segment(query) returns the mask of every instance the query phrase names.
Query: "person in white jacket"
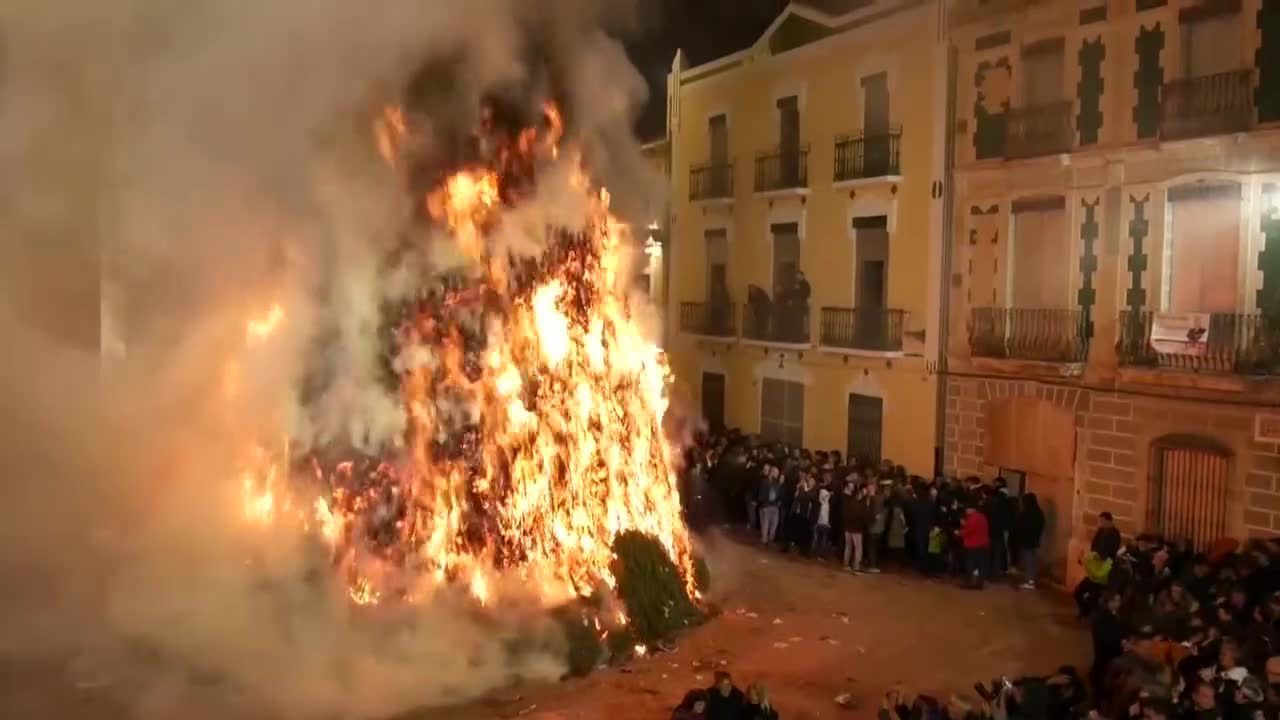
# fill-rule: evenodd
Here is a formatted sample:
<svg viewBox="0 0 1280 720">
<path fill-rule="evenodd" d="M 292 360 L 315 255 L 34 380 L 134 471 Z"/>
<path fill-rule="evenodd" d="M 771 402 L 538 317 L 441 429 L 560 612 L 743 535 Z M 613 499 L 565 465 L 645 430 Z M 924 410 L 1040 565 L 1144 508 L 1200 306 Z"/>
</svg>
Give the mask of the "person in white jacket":
<svg viewBox="0 0 1280 720">
<path fill-rule="evenodd" d="M 819 557 L 826 554 L 829 545 L 830 525 L 830 502 L 832 494 L 826 482 L 818 490 L 817 516 L 815 520 L 810 549 L 810 554 Z"/>
</svg>

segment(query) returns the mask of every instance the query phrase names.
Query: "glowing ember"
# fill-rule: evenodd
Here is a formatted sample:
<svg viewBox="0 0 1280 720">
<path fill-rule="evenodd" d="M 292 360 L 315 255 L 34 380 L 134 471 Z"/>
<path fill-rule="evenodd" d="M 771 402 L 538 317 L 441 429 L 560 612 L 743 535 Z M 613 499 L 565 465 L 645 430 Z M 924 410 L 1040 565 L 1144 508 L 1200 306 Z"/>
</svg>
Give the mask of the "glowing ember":
<svg viewBox="0 0 1280 720">
<path fill-rule="evenodd" d="M 284 310 L 279 304 L 274 304 L 263 317 L 252 319 L 247 323 L 247 335 L 250 341 L 259 341 L 271 336 L 284 319 L 285 315 Z"/>
<path fill-rule="evenodd" d="M 660 541 L 694 591 L 690 540 L 683 524 L 673 464 L 676 455 L 662 431 L 669 374 L 663 353 L 642 334 L 627 298 L 623 254 L 629 231 L 609 213 L 609 197 L 578 176 L 573 183 L 590 211 L 587 225 L 572 232 L 548 230 L 543 256 L 530 262 L 512 259 L 496 238 L 529 229 L 503 226 L 504 211 L 519 204 L 540 165 L 557 159 L 561 122 L 553 107 L 547 109 L 543 130 L 523 130 L 493 152 L 493 169 L 473 166 L 445 178 L 426 198 L 423 208 L 479 270 L 466 289 L 453 286 L 409 306 L 395 331 L 394 366 L 408 425 L 402 444 L 382 458 L 357 458 L 331 466 L 312 460 L 320 497 L 296 506 L 307 509 L 300 523 L 324 541 L 354 603 L 368 605 L 390 599 L 408 601 L 427 585 L 456 581 L 482 606 L 499 601 L 495 572 L 512 569 L 549 604 L 614 586 L 612 544 L 619 533 L 635 530 Z M 279 515 L 274 469 L 246 482 L 246 515 L 264 523 Z M 398 169 L 407 126 L 400 110 L 386 110 L 375 124 L 376 149 Z M 250 346 L 271 334 L 285 318 L 285 309 L 276 304 L 247 325 Z"/>
</svg>

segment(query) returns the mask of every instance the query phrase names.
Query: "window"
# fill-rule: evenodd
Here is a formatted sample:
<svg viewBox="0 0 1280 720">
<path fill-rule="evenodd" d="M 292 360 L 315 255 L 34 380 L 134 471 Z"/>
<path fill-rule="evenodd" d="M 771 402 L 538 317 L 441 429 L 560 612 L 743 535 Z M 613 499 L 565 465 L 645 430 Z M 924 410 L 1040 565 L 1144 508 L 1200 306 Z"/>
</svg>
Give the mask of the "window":
<svg viewBox="0 0 1280 720">
<path fill-rule="evenodd" d="M 1182 23 L 1183 54 L 1183 77 L 1188 79 L 1207 76 L 1239 69 L 1238 48 L 1242 41 L 1238 25 L 1240 19 L 1236 13 L 1216 15 L 1188 22 Z"/>
<path fill-rule="evenodd" d="M 798 223 L 772 224 L 771 229 L 773 237 L 773 289 L 774 293 L 792 281 L 796 271 L 800 269 L 799 263 L 800 259 L 798 229 Z"/>
<path fill-rule="evenodd" d="M 878 397 L 855 394 L 850 394 L 848 400 L 848 435 L 847 448 L 848 456 L 870 464 L 878 464 L 881 460 L 883 413 L 883 400 Z"/>
<path fill-rule="evenodd" d="M 1026 490 L 1026 473 L 1023 471 L 1005 468 L 999 468 L 998 477 L 1004 480 L 1010 496 L 1017 497 L 1022 495 Z"/>
<path fill-rule="evenodd" d="M 727 275 L 728 255 L 727 234 L 725 228 L 705 230 L 704 237 L 706 248 L 706 283 L 707 301 L 712 301 L 719 297 L 724 300 L 728 294 L 728 279 Z"/>
<path fill-rule="evenodd" d="M 777 107 L 779 114 L 779 145 L 781 182 L 783 187 L 792 187 L 799 184 L 800 172 L 800 121 L 798 99 L 795 95 L 777 100 Z"/>
<path fill-rule="evenodd" d="M 798 446 L 803 446 L 804 387 L 802 383 L 787 381 L 771 378 L 763 378 L 761 390 L 761 410 L 760 433 L 766 440 L 786 442 Z"/>
<path fill-rule="evenodd" d="M 1234 313 L 1239 303 L 1240 208 L 1241 194 L 1239 184 L 1199 185 L 1169 189 L 1170 227 L 1167 237 L 1163 306 L 1166 311 L 1176 313 Z"/>
<path fill-rule="evenodd" d="M 708 119 L 708 127 L 710 155 L 709 188 L 712 197 L 725 197 L 731 195 L 731 178 L 728 166 L 729 159 L 728 123 L 726 114 L 718 114 Z"/>
<path fill-rule="evenodd" d="M 868 177 L 875 177 L 889 174 L 891 154 L 890 121 L 890 101 L 887 73 L 882 72 L 861 79 L 864 115 L 863 126 L 863 174 Z"/>
<path fill-rule="evenodd" d="M 710 161 L 713 166 L 719 166 L 728 162 L 728 134 L 727 115 L 719 114 L 708 119 L 708 127 L 710 151 Z"/>
<path fill-rule="evenodd" d="M 855 314 L 854 341 L 856 347 L 864 349 L 878 349 L 887 347 L 887 291 L 888 265 L 889 258 L 888 245 L 887 218 L 883 216 L 853 218 L 853 227 L 855 234 Z"/>
<path fill-rule="evenodd" d="M 1152 443 L 1150 463 L 1152 470 L 1148 498 L 1147 529 L 1173 540 L 1190 540 L 1197 550 L 1203 550 L 1226 533 L 1227 493 L 1231 456 L 1229 451 L 1209 439 L 1189 436 L 1169 436 Z"/>
<path fill-rule="evenodd" d="M 721 373 L 702 372 L 702 415 L 712 432 L 722 431 L 725 427 L 725 411 L 724 413 L 726 377 Z"/>
<path fill-rule="evenodd" d="M 1064 309 L 1070 306 L 1070 284 L 1072 269 L 1070 246 L 1067 235 L 1064 197 L 1039 198 L 1013 202 L 1013 231 L 1010 246 L 1009 307 L 1025 309 Z"/>
<path fill-rule="evenodd" d="M 1039 107 L 1053 104 L 1063 100 L 1064 74 L 1064 47 L 1062 38 L 1056 38 L 1027 47 L 1023 53 L 1023 100 L 1026 107 Z"/>
</svg>

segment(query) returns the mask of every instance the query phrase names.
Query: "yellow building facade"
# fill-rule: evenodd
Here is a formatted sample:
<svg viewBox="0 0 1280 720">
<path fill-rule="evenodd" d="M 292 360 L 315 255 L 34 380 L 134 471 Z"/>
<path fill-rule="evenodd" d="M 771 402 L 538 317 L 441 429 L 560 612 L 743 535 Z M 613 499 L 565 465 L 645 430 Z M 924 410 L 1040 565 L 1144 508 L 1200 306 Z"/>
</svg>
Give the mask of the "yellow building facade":
<svg viewBox="0 0 1280 720">
<path fill-rule="evenodd" d="M 671 223 L 668 248 L 668 354 L 679 384 L 677 393 L 712 426 L 728 426 L 816 449 L 838 450 L 875 460 L 889 459 L 922 476 L 934 472 L 938 433 L 938 332 L 942 274 L 947 76 L 942 14 L 936 2 L 792 3 L 750 49 L 692 67 L 678 54 L 667 84 L 671 182 Z"/>
<path fill-rule="evenodd" d="M 953 474 L 1005 475 L 1013 485 L 1038 493 L 1050 516 L 1046 554 L 1052 574 L 1073 578 L 1099 512 L 1111 512 L 1126 535 L 1150 530 L 1205 546 L 1217 537 L 1270 535 L 1280 531 L 1280 223 L 1280 3 L 1275 0 L 1149 0 L 1093 1 L 960 0 L 947 17 L 955 76 L 952 242 L 946 257 L 944 467 Z"/>
</svg>

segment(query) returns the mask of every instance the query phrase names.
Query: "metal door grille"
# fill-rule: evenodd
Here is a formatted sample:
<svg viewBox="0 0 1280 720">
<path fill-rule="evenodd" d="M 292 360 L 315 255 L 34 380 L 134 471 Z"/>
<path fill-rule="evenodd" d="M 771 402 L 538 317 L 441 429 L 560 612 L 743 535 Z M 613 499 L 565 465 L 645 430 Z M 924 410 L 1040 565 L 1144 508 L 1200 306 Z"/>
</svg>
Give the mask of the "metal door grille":
<svg viewBox="0 0 1280 720">
<path fill-rule="evenodd" d="M 1179 444 L 1158 444 L 1152 447 L 1152 463 L 1153 471 L 1148 504 L 1148 528 L 1172 540 L 1189 539 L 1197 550 L 1207 550 L 1209 545 L 1226 534 L 1227 496 L 1230 455 L 1223 450 Z"/>
</svg>

